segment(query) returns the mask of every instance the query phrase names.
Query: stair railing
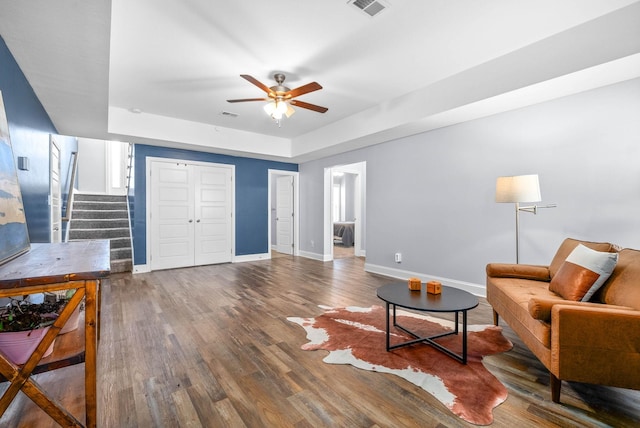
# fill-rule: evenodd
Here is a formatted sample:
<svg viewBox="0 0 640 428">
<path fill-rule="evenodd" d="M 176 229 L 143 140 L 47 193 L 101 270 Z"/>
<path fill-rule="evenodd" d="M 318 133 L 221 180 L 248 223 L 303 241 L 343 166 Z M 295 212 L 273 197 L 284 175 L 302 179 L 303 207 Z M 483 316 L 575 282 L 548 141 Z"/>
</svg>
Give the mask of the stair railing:
<svg viewBox="0 0 640 428">
<path fill-rule="evenodd" d="M 65 234 L 64 242 L 68 242 L 69 238 L 69 234 L 70 224 L 73 208 L 74 194 L 74 187 L 75 179 L 77 171 L 78 159 L 78 152 L 74 150 L 71 154 L 73 158 L 72 166 L 71 175 L 69 182 L 69 187 L 67 200 L 67 204 L 65 212 L 65 216 L 61 219 L 63 223 L 67 223 Z"/>
<path fill-rule="evenodd" d="M 129 225 L 129 230 L 131 250 L 131 257 L 132 269 L 133 271 L 134 251 L 132 231 L 131 207 L 129 197 L 132 176 L 134 172 L 133 166 L 134 158 L 134 147 L 133 143 L 129 143 L 127 157 L 128 155 L 128 160 L 126 182 L 126 190 L 125 194 L 126 196 L 127 214 Z"/>
</svg>

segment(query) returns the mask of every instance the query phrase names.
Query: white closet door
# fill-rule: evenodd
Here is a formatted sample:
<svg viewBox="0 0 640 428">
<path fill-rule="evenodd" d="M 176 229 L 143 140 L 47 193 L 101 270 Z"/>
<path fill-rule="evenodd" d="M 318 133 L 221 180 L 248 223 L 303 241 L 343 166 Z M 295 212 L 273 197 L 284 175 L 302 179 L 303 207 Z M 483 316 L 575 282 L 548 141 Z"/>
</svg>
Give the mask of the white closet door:
<svg viewBox="0 0 640 428">
<path fill-rule="evenodd" d="M 231 190 L 232 182 L 230 169 L 223 167 L 213 167 L 194 165 L 195 187 L 195 265 L 211 264 L 228 262 L 232 261 L 232 244 L 231 240 L 232 220 L 232 194 Z"/>
<path fill-rule="evenodd" d="M 151 170 L 151 251 L 151 270 L 157 270 L 194 265 L 194 187 L 193 168 L 189 165 L 182 163 L 153 162 Z"/>
</svg>

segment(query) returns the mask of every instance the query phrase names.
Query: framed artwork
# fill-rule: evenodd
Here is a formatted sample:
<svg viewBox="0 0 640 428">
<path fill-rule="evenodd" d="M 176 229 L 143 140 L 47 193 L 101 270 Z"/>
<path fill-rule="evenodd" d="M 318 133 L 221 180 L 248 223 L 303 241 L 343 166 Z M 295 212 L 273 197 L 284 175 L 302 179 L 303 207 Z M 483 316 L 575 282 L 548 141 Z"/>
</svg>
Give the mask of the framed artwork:
<svg viewBox="0 0 640 428">
<path fill-rule="evenodd" d="M 7 119 L 1 92 L 0 93 L 0 265 L 30 249 L 30 245 L 23 203 L 10 139 Z"/>
</svg>

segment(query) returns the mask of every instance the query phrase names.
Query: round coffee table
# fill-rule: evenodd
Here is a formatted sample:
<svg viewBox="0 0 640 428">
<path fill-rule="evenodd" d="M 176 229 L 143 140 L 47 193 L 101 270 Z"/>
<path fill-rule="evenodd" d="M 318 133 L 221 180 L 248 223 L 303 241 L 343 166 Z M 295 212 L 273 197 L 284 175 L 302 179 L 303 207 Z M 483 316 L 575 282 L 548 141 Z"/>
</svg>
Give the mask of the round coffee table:
<svg viewBox="0 0 640 428">
<path fill-rule="evenodd" d="M 426 343 L 443 352 L 465 365 L 467 361 L 467 311 L 477 307 L 479 303 L 478 298 L 466 291 L 443 285 L 441 294 L 432 294 L 426 293 L 426 285 L 423 284 L 420 291 L 409 290 L 407 282 L 398 282 L 379 287 L 376 295 L 386 303 L 386 345 L 387 351 L 419 343 Z M 426 337 L 422 337 L 397 323 L 396 318 L 396 307 L 400 307 L 425 312 L 455 312 L 455 327 L 454 331 Z M 458 354 L 436 342 L 435 339 L 446 336 L 459 333 L 459 316 L 462 312 L 462 355 Z M 390 307 L 392 308 L 393 320 L 393 325 L 416 338 L 406 342 L 390 345 Z"/>
</svg>

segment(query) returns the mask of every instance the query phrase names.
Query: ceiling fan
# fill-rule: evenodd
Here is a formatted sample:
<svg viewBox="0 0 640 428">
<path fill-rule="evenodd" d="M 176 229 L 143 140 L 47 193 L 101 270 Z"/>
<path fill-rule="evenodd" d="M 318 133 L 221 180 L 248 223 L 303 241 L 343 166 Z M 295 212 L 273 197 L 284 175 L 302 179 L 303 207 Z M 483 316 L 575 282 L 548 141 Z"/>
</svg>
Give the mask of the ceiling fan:
<svg viewBox="0 0 640 428">
<path fill-rule="evenodd" d="M 254 101 L 272 101 L 263 108 L 279 124 L 283 114 L 290 118 L 294 111 L 291 105 L 322 113 L 328 112 L 328 108 L 293 99 L 299 96 L 321 89 L 323 87 L 315 81 L 294 89 L 290 89 L 282 84 L 285 79 L 285 75 L 277 72 L 274 76 L 277 85 L 270 87 L 267 86 L 250 75 L 240 75 L 240 76 L 264 91 L 267 95 L 267 98 L 232 99 L 227 101 L 231 103 Z"/>
</svg>

